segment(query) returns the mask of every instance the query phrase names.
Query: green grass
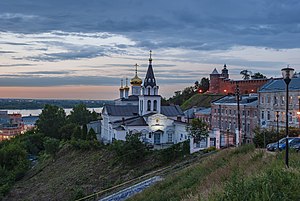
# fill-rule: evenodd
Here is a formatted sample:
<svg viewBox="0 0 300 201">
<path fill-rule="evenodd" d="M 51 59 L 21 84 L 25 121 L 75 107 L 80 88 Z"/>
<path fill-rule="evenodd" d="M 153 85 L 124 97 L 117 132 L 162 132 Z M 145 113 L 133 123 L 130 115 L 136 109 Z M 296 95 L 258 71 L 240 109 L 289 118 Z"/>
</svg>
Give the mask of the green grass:
<svg viewBox="0 0 300 201">
<path fill-rule="evenodd" d="M 220 98 L 224 96 L 223 95 L 207 94 L 196 94 L 184 102 L 181 106 L 182 109 L 185 110 L 190 108 L 194 106 L 199 107 L 209 107 L 211 106 L 211 102 Z"/>
<path fill-rule="evenodd" d="M 246 146 L 236 149 L 224 150 L 206 159 L 202 162 L 168 177 L 165 180 L 130 199 L 135 201 L 142 200 L 158 201 L 163 200 L 177 201 L 182 200 L 264 200 L 300 200 L 299 185 L 300 187 L 300 160 L 299 153 L 291 153 L 290 162 L 290 168 L 286 169 L 284 165 L 284 152 L 277 155 L 267 153 L 262 150 L 255 150 L 253 146 Z"/>
</svg>

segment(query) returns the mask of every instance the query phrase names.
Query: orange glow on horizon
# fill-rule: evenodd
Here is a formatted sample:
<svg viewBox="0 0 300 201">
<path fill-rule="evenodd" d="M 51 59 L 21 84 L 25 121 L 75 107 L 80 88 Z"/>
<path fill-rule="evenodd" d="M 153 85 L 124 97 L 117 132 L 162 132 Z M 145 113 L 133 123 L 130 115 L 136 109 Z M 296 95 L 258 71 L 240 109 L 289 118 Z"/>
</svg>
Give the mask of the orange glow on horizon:
<svg viewBox="0 0 300 201">
<path fill-rule="evenodd" d="M 0 98 L 14 98 L 37 99 L 78 99 L 87 100 L 91 99 L 98 100 L 107 100 L 116 99 L 118 96 L 118 91 L 116 86 L 54 86 L 49 87 L 0 87 Z"/>
</svg>

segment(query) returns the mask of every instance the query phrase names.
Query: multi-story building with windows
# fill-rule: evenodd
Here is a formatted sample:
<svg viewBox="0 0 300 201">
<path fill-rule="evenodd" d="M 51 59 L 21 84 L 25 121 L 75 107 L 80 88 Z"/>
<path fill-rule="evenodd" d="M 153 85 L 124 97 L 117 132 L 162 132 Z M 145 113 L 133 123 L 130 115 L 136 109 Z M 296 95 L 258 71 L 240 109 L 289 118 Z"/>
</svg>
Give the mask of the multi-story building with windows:
<svg viewBox="0 0 300 201">
<path fill-rule="evenodd" d="M 259 120 L 260 126 L 264 128 L 277 128 L 277 119 L 279 128 L 285 128 L 286 116 L 286 85 L 283 79 L 277 78 L 279 79 L 271 79 L 269 82 L 262 86 L 258 93 L 259 95 L 259 112 L 260 110 Z M 297 113 L 299 110 L 300 86 L 300 77 L 296 78 L 292 78 L 289 87 L 289 99 L 288 97 L 289 105 L 289 117 L 288 121 L 290 126 L 295 127 L 299 127 L 299 117 Z M 276 118 L 278 113 L 278 119 Z"/>
<path fill-rule="evenodd" d="M 211 130 L 219 130 L 221 138 L 221 146 L 228 144 L 236 144 L 236 136 L 239 136 L 239 142 L 243 142 L 246 137 L 246 142 L 251 143 L 254 135 L 253 130 L 258 124 L 258 98 L 257 94 L 249 94 L 247 95 L 240 95 L 240 108 L 238 111 L 237 96 L 226 96 L 216 101 L 212 102 L 211 107 Z M 238 126 L 239 128 L 238 120 L 240 123 L 240 132 L 238 132 Z M 238 118 L 238 112 L 240 112 L 240 121 Z"/>
</svg>

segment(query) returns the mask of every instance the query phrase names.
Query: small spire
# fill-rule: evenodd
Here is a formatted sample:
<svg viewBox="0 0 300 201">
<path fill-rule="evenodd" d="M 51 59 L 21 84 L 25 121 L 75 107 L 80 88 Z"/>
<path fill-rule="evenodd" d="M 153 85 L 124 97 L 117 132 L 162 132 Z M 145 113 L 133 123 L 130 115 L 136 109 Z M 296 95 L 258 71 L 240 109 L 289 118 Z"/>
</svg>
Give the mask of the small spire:
<svg viewBox="0 0 300 201">
<path fill-rule="evenodd" d="M 135 71 L 137 77 L 137 69 L 139 65 L 137 63 L 133 66 L 135 66 Z"/>
<path fill-rule="evenodd" d="M 128 85 L 128 78 L 126 76 L 126 88 Z"/>
<path fill-rule="evenodd" d="M 121 88 L 123 88 L 123 79 L 121 79 Z"/>
<path fill-rule="evenodd" d="M 225 63 L 224 66 L 225 70 L 227 66 L 226 65 Z"/>
<path fill-rule="evenodd" d="M 152 50 L 150 50 L 150 56 L 149 61 L 149 65 L 152 65 Z"/>
</svg>

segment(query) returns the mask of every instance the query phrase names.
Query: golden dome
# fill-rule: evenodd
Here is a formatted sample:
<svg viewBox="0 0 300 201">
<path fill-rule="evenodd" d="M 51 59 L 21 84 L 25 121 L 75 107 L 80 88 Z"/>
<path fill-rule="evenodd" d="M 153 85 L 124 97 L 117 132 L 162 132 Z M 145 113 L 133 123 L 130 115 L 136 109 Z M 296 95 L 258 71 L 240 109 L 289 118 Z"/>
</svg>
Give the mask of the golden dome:
<svg viewBox="0 0 300 201">
<path fill-rule="evenodd" d="M 138 85 L 139 87 L 142 83 L 142 79 L 140 79 L 137 75 L 137 73 L 134 78 L 131 79 L 130 84 L 136 86 Z"/>
<path fill-rule="evenodd" d="M 124 90 L 129 90 L 130 89 L 129 86 L 126 85 L 124 88 Z"/>
<path fill-rule="evenodd" d="M 118 89 L 120 90 L 124 90 L 124 87 L 122 86 Z"/>
</svg>

